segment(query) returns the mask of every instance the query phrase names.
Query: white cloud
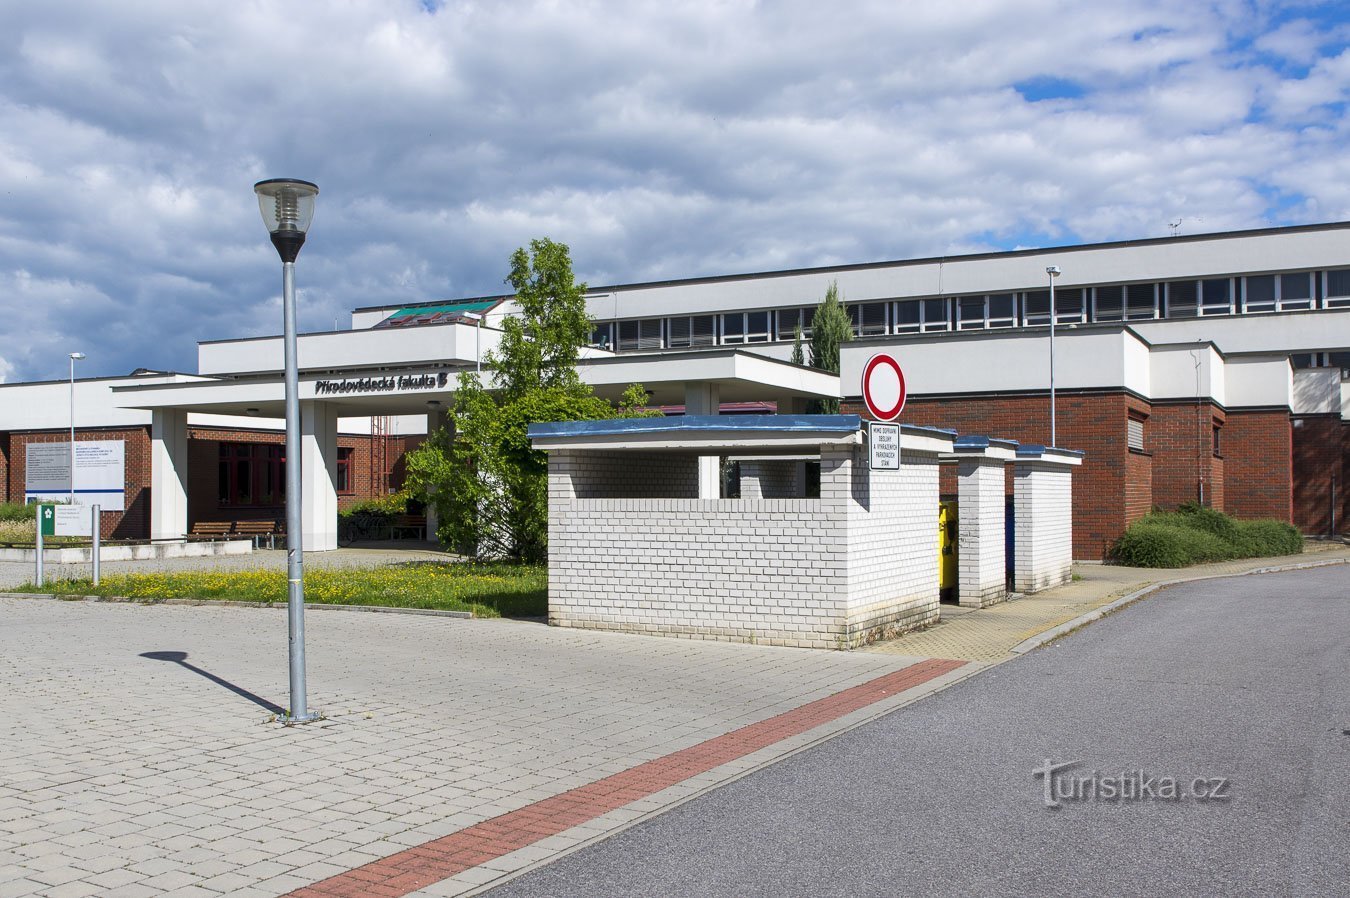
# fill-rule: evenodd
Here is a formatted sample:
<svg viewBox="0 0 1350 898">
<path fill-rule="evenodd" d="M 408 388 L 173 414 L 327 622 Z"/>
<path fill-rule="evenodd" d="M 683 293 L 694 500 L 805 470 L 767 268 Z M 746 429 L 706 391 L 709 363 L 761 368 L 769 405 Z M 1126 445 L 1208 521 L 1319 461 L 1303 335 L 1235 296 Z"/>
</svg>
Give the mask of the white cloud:
<svg viewBox="0 0 1350 898">
<path fill-rule="evenodd" d="M 299 14 L 281 1 L 199 6 L 161 0 L 114 5 L 57 1 L 12 9 L 0 49 L 0 303 L 31 339 L 4 357 L 16 378 L 59 376 L 50 353 L 69 344 L 97 346 L 87 370 L 119 374 L 139 365 L 192 369 L 195 340 L 276 331 L 279 271 L 250 194 L 253 180 L 280 175 L 307 177 L 321 184 L 318 213 L 298 270 L 304 327 L 327 328 L 355 305 L 500 292 L 511 249 L 544 234 L 571 244 L 578 274 L 599 283 L 891 258 L 1031 243 L 1160 236 L 1179 215 L 1204 221 L 1190 231 L 1350 216 L 1342 108 L 1350 75 L 1344 28 L 1262 3 L 1128 0 L 1106 7 L 1063 0 L 750 3 L 447 2 L 431 15 L 414 0 L 352 0 Z M 1254 60 L 1254 51 L 1292 62 L 1289 73 Z M 1036 84 L 1055 88 L 1038 102 Z"/>
</svg>

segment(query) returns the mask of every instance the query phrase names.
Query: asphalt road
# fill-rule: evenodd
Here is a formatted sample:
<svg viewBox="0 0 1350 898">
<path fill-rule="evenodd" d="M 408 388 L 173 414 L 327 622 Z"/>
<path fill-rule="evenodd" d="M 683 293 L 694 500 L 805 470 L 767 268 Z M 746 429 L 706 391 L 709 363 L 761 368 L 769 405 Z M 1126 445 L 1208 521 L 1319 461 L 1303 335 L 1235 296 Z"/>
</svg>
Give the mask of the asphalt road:
<svg viewBox="0 0 1350 898">
<path fill-rule="evenodd" d="M 1066 638 L 809 750 L 505 884 L 491 896 L 600 896 L 1197 895 L 1350 895 L 1350 567 L 1338 567 L 1201 582 L 1167 590 Z M 1097 777 L 1098 796 L 1045 805 L 1045 778 L 1032 773 L 1047 762 L 1079 764 L 1055 774 L 1055 784 L 1073 790 L 1065 776 Z M 1163 798 L 1169 775 L 1183 792 L 1227 780 L 1226 799 Z M 1102 799 L 1108 780 L 1123 773 L 1116 786 L 1153 796 L 1130 800 Z"/>
</svg>

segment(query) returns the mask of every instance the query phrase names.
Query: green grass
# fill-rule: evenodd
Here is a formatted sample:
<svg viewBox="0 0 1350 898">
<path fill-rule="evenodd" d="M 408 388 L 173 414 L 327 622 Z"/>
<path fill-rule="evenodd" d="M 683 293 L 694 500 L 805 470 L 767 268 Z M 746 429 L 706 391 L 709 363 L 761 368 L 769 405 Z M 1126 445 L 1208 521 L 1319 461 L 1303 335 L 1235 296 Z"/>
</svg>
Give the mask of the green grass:
<svg viewBox="0 0 1350 898">
<path fill-rule="evenodd" d="M 490 563 L 449 563 L 421 562 L 365 569 L 312 568 L 305 573 L 305 599 L 312 604 L 344 604 L 463 611 L 470 611 L 477 617 L 544 616 L 547 612 L 547 567 Z M 28 585 L 18 591 L 82 596 L 87 595 L 117 596 L 150 601 L 177 598 L 255 602 L 286 602 L 286 574 L 283 570 L 252 569 L 231 571 L 222 570 L 111 575 L 103 577 L 96 589 L 88 579 L 50 582 L 41 589 Z"/>
<path fill-rule="evenodd" d="M 1213 509 L 1188 504 L 1173 512 L 1154 512 L 1133 523 L 1111 549 L 1112 560 L 1124 565 L 1140 567 L 1183 567 L 1200 563 L 1259 557 L 1298 554 L 1303 551 L 1303 538 L 1293 526 L 1276 520 L 1240 521 Z"/>
<path fill-rule="evenodd" d="M 7 523 L 24 523 L 33 524 L 36 512 L 33 506 L 20 503 L 4 502 L 0 504 L 0 522 Z"/>
</svg>

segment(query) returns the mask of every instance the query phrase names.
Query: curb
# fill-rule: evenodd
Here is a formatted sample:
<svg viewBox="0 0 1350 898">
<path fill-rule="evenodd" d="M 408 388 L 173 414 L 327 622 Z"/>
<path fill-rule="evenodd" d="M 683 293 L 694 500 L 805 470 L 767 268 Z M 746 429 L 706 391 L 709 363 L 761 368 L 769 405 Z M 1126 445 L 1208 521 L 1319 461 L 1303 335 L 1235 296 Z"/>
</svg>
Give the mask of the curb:
<svg viewBox="0 0 1350 898">
<path fill-rule="evenodd" d="M 83 602 L 145 605 L 201 606 L 216 607 L 284 609 L 288 607 L 286 602 L 260 602 L 183 598 L 140 598 L 120 596 L 74 595 L 60 595 L 45 593 L 28 593 L 0 592 L 0 598 L 5 598 Z M 354 612 L 388 613 L 468 619 L 474 619 L 473 613 L 468 611 L 324 603 L 306 601 L 305 610 L 321 609 Z"/>
<path fill-rule="evenodd" d="M 1160 590 L 1181 584 L 1233 577 L 1298 570 L 1347 564 L 1350 559 L 1336 559 L 1256 568 L 1246 571 L 1181 578 L 1150 584 L 1109 603 L 1092 610 L 1025 640 L 1010 649 L 1011 654 L 1021 655 L 1055 640 Z"/>
</svg>

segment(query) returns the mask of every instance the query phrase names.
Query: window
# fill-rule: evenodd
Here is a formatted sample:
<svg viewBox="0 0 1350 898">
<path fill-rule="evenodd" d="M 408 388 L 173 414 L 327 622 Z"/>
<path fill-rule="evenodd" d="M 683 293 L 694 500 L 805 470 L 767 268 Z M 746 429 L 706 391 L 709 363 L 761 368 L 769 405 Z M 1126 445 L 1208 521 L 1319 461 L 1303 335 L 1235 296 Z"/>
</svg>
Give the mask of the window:
<svg viewBox="0 0 1350 898">
<path fill-rule="evenodd" d="M 1055 289 L 1056 324 L 1067 324 L 1082 323 L 1086 321 L 1085 291 L 1081 288 Z"/>
<path fill-rule="evenodd" d="M 851 306 L 849 310 L 855 336 L 862 336 L 883 335 L 887 333 L 887 303 L 864 303 Z"/>
<path fill-rule="evenodd" d="M 804 340 L 811 336 L 811 325 L 815 311 L 815 307 L 780 309 L 776 311 L 777 327 L 777 340 L 793 340 L 795 329 L 800 326 Z"/>
<path fill-rule="evenodd" d="M 614 345 L 614 326 L 613 322 L 605 322 L 596 324 L 593 330 L 589 341 L 589 345 L 603 349 L 612 349 Z"/>
<path fill-rule="evenodd" d="M 671 348 L 677 348 L 716 345 L 716 316 L 712 315 L 703 316 L 682 317 L 668 319 L 666 323 L 666 345 Z"/>
<path fill-rule="evenodd" d="M 1125 297 L 1124 286 L 1112 285 L 1093 288 L 1093 316 L 1095 321 L 1124 321 L 1125 313 L 1124 301 Z"/>
<path fill-rule="evenodd" d="M 948 306 L 946 299 L 901 300 L 895 303 L 892 314 L 894 324 L 892 333 L 915 333 L 947 330 L 950 326 L 947 310 Z"/>
<path fill-rule="evenodd" d="M 1015 325 L 1016 307 L 1015 295 L 1010 293 L 1004 294 L 993 294 L 988 297 L 988 326 L 992 328 L 997 327 L 1011 327 Z"/>
<path fill-rule="evenodd" d="M 985 328 L 985 297 L 981 296 L 960 297 L 957 302 L 958 318 L 958 330 L 981 329 Z"/>
<path fill-rule="evenodd" d="M 336 491 L 341 494 L 354 492 L 354 483 L 352 475 L 352 462 L 354 454 L 354 447 L 339 447 L 336 464 Z"/>
<path fill-rule="evenodd" d="M 1208 279 L 1201 281 L 1200 294 L 1201 298 L 1200 313 L 1204 315 L 1223 315 L 1232 314 L 1234 309 L 1231 277 L 1220 279 Z"/>
<path fill-rule="evenodd" d="M 1276 279 L 1274 275 L 1262 275 L 1244 277 L 1243 306 L 1245 312 L 1251 313 L 1273 312 L 1276 308 Z"/>
<path fill-rule="evenodd" d="M 1128 320 L 1152 319 L 1157 317 L 1158 305 L 1158 291 L 1155 284 L 1132 284 L 1126 286 L 1126 315 Z"/>
<path fill-rule="evenodd" d="M 745 318 L 744 313 L 731 313 L 722 315 L 722 342 L 728 344 L 745 342 Z"/>
<path fill-rule="evenodd" d="M 1029 291 L 1023 295 L 1023 323 L 1028 326 L 1049 325 L 1049 289 L 1045 290 Z"/>
<path fill-rule="evenodd" d="M 1196 317 L 1198 313 L 1198 290 L 1196 281 L 1181 281 L 1166 283 L 1166 317 L 1171 318 L 1187 318 Z"/>
<path fill-rule="evenodd" d="M 218 496 L 221 505 L 238 506 L 274 506 L 284 503 L 285 468 L 284 449 L 281 445 L 267 444 L 223 443 L 219 443 Z"/>
<path fill-rule="evenodd" d="M 1145 451 L 1144 432 L 1144 419 L 1131 416 L 1127 420 L 1127 446 L 1129 450 L 1140 452 Z"/>
<path fill-rule="evenodd" d="M 622 321 L 618 323 L 618 338 L 617 349 L 622 351 L 662 349 L 662 319 L 643 319 Z"/>
<path fill-rule="evenodd" d="M 1221 454 L 1221 425 L 1217 424 L 1212 424 L 1212 451 L 1214 456 L 1219 457 Z"/>
<path fill-rule="evenodd" d="M 769 320 L 771 315 L 767 310 L 762 311 L 746 312 L 746 342 L 768 342 L 771 336 Z"/>
<path fill-rule="evenodd" d="M 1313 308 L 1313 277 L 1310 272 L 1283 274 L 1279 276 L 1279 309 L 1284 310 L 1307 310 Z"/>
<path fill-rule="evenodd" d="M 1324 302 L 1326 307 L 1345 307 L 1350 306 L 1350 269 L 1340 269 L 1325 272 L 1325 283 Z"/>
</svg>

